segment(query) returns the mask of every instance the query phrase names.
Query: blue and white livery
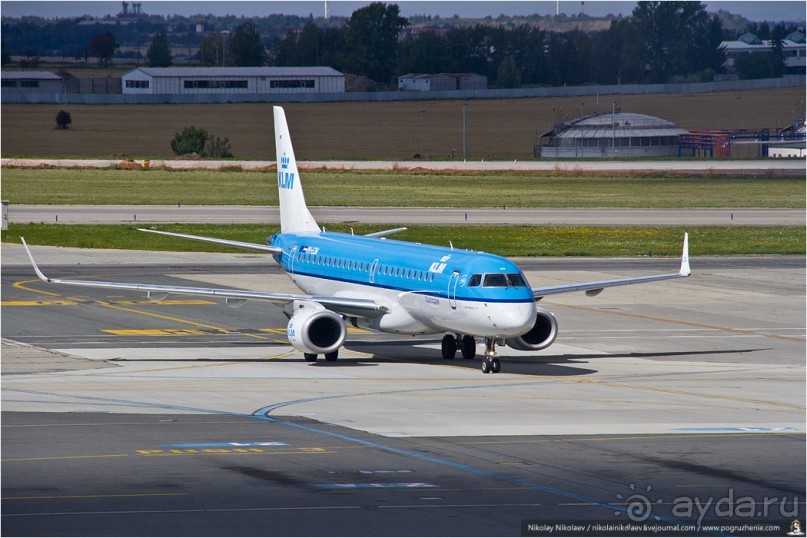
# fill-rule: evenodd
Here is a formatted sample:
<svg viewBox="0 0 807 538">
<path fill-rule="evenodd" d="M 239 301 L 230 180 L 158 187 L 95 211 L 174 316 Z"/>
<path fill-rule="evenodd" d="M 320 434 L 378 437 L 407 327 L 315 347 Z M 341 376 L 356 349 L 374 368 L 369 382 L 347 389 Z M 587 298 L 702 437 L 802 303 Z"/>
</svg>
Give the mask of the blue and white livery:
<svg viewBox="0 0 807 538">
<path fill-rule="evenodd" d="M 274 116 L 281 231 L 269 238 L 267 245 L 149 230 L 142 231 L 227 245 L 270 253 L 304 294 L 288 294 L 254 291 L 47 278 L 39 269 L 28 249 L 28 255 L 39 278 L 48 283 L 142 291 L 157 300 L 176 294 L 222 297 L 228 301 L 263 300 L 279 305 L 288 317 L 287 336 L 292 346 L 303 353 L 306 361 L 315 361 L 320 354 L 327 360 L 336 360 L 345 341 L 348 325 L 387 333 L 406 334 L 444 334 L 441 353 L 445 359 L 454 359 L 458 349 L 466 360 L 475 357 L 477 340 L 486 343 L 481 371 L 497 373 L 501 368 L 495 345 L 507 345 L 520 350 L 541 350 L 551 345 L 557 336 L 558 326 L 555 315 L 535 305 L 543 296 L 580 290 L 591 296 L 599 294 L 604 288 L 687 277 L 690 273 L 687 238 L 685 234 L 681 266 L 677 273 L 548 287 L 531 287 L 517 265 L 505 258 L 489 254 L 392 240 L 385 237 L 404 229 L 389 230 L 364 236 L 322 231 L 307 207 L 284 112 L 281 107 L 274 107 Z"/>
</svg>

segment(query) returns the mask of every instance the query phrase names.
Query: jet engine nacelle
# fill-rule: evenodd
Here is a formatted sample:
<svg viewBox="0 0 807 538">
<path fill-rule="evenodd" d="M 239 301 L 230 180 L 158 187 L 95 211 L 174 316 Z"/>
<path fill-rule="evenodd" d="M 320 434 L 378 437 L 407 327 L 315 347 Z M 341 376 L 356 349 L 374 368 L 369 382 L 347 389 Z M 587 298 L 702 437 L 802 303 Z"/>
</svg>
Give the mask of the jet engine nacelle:
<svg viewBox="0 0 807 538">
<path fill-rule="evenodd" d="M 554 315 L 550 312 L 541 308 L 537 308 L 537 316 L 536 321 L 532 328 L 526 333 L 520 336 L 506 339 L 506 344 L 515 349 L 525 351 L 535 351 L 544 349 L 548 347 L 555 341 L 558 331 L 558 324 Z"/>
<path fill-rule="evenodd" d="M 335 352 L 343 345 L 346 338 L 347 330 L 346 325 L 341 316 L 317 304 L 308 303 L 302 308 L 297 309 L 294 315 L 290 318 L 287 328 L 287 334 L 289 341 L 294 348 L 305 353 L 318 354 L 323 354 Z"/>
</svg>

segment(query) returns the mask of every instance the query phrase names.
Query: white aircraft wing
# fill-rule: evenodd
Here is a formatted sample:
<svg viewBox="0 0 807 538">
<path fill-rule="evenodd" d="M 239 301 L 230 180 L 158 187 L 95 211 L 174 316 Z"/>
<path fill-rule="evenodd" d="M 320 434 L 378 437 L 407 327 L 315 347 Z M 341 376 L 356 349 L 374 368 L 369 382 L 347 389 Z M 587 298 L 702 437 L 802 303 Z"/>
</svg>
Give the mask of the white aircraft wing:
<svg viewBox="0 0 807 538">
<path fill-rule="evenodd" d="M 684 237 L 683 250 L 679 272 L 675 273 L 609 280 L 554 286 L 532 288 L 533 294 L 537 301 L 545 296 L 549 295 L 579 291 L 585 291 L 588 296 L 596 296 L 606 288 L 673 279 L 687 277 L 691 274 L 688 251 L 688 234 L 685 233 Z"/>
<path fill-rule="evenodd" d="M 171 294 L 204 296 L 225 298 L 229 301 L 260 300 L 282 305 L 295 301 L 309 301 L 319 303 L 328 309 L 341 314 L 370 318 L 378 316 L 388 311 L 387 308 L 371 300 L 354 298 L 305 295 L 244 290 L 178 286 L 120 282 L 115 282 L 48 278 L 38 267 L 24 238 L 21 238 L 32 265 L 39 279 L 47 283 L 99 288 L 147 292 L 149 297 L 155 300 L 161 300 Z"/>
<path fill-rule="evenodd" d="M 230 240 L 185 234 L 147 229 L 138 228 L 139 231 L 174 237 L 212 243 L 258 251 L 267 252 L 277 254 L 282 253 L 282 249 L 274 246 Z"/>
</svg>

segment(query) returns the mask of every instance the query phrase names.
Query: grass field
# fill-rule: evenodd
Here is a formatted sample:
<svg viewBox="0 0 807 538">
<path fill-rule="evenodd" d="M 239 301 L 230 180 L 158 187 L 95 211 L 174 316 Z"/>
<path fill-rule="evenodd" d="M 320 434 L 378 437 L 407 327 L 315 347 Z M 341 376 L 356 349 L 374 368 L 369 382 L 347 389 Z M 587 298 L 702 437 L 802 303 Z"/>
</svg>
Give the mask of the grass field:
<svg viewBox="0 0 807 538">
<path fill-rule="evenodd" d="M 498 206 L 548 208 L 580 207 L 627 208 L 800 208 L 805 207 L 805 182 L 803 178 L 733 178 L 717 177 L 676 178 L 632 176 L 628 177 L 568 177 L 562 174 L 510 173 L 452 173 L 307 171 L 304 175 L 306 198 L 310 205 L 343 206 L 488 207 Z M 7 168 L 3 170 L 3 197 L 13 204 L 164 205 L 179 202 L 189 205 L 278 205 L 274 172 L 135 170 L 51 169 Z"/>
<path fill-rule="evenodd" d="M 188 125 L 204 128 L 216 135 L 229 137 L 235 158 L 275 160 L 271 104 L 93 106 L 89 105 L 2 105 L 2 156 L 107 158 L 122 154 L 137 158 L 173 158 L 169 143 L 175 133 Z M 403 101 L 396 102 L 285 104 L 297 157 L 302 160 L 355 159 L 404 160 L 420 152 L 420 119 L 422 110 L 424 153 L 436 159 L 447 159 L 452 154 L 462 158 L 462 101 Z M 609 112 L 616 96 L 595 97 L 468 100 L 468 146 L 471 159 L 533 159 L 533 147 L 541 134 L 551 129 L 560 112 L 571 118 L 596 111 Z M 622 111 L 648 114 L 670 120 L 687 130 L 744 128 L 751 130 L 763 128 L 775 129 L 792 123 L 794 105 L 801 106 L 804 88 L 785 88 L 695 95 L 629 95 L 620 97 Z M 55 114 L 64 107 L 72 114 L 73 124 L 68 131 L 55 131 Z M 744 146 L 738 156 L 756 156 L 756 146 Z"/>
<path fill-rule="evenodd" d="M 406 232 L 394 235 L 396 239 L 448 246 L 450 240 L 455 247 L 489 252 L 505 256 L 635 256 L 649 255 L 679 257 L 684 229 L 653 227 L 606 228 L 592 227 L 479 226 L 453 227 L 411 226 Z M 30 245 L 50 245 L 70 247 L 205 252 L 245 252 L 215 245 L 138 232 L 134 226 L 69 226 L 50 224 L 10 225 L 8 231 L 2 233 L 2 242 L 19 242 L 19 237 L 24 236 Z M 690 251 L 692 255 L 805 254 L 805 229 L 801 227 L 698 227 L 688 229 L 690 236 Z M 155 227 L 162 230 L 217 237 L 264 244 L 268 235 L 278 232 L 278 228 L 256 225 L 173 225 Z M 353 227 L 356 234 L 378 231 L 378 227 L 360 226 Z M 333 225 L 328 230 L 349 232 L 349 227 Z"/>
</svg>

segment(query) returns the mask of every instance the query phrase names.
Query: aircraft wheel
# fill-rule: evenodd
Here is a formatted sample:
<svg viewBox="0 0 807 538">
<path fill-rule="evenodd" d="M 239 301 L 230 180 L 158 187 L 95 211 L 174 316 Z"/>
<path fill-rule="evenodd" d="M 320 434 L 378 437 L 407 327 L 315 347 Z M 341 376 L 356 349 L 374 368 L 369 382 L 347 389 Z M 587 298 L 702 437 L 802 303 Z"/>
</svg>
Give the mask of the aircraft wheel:
<svg viewBox="0 0 807 538">
<path fill-rule="evenodd" d="M 445 335 L 442 341 L 441 349 L 442 353 L 442 357 L 447 360 L 453 360 L 455 357 L 457 349 L 457 345 L 455 337 L 452 335 Z"/>
<path fill-rule="evenodd" d="M 490 359 L 487 358 L 483 360 L 482 365 L 482 371 L 485 375 L 491 372 L 492 366 Z"/>
<path fill-rule="evenodd" d="M 463 335 L 461 343 L 461 350 L 463 359 L 469 360 L 474 358 L 476 353 L 476 342 L 474 337 L 469 335 Z"/>
<path fill-rule="evenodd" d="M 327 353 L 324 355 L 326 360 L 332 362 L 337 360 L 338 358 L 338 350 L 331 353 Z"/>
<path fill-rule="evenodd" d="M 317 358 L 317 354 L 305 353 L 304 354 L 304 358 L 306 362 L 312 362 L 310 363 L 316 362 Z"/>
<path fill-rule="evenodd" d="M 491 372 L 494 373 L 499 373 L 501 368 L 500 362 L 498 358 L 495 358 L 491 359 Z"/>
</svg>

